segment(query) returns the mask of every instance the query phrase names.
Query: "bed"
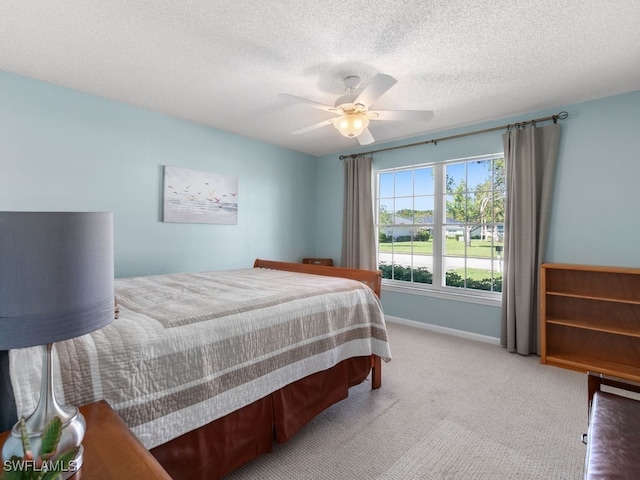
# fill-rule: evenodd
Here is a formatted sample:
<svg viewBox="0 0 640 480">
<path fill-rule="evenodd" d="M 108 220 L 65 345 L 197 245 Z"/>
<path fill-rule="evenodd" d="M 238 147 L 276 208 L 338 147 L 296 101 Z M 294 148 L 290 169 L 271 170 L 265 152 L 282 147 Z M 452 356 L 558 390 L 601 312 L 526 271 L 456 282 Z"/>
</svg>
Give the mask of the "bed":
<svg viewBox="0 0 640 480">
<path fill-rule="evenodd" d="M 372 389 L 381 385 L 381 360 L 389 361 L 391 357 L 380 300 L 380 272 L 257 260 L 253 268 L 227 271 L 172 274 L 116 279 L 116 299 L 120 317 L 106 327 L 92 334 L 56 344 L 60 393 L 69 404 L 80 405 L 105 398 L 174 479 L 219 478 L 244 463 L 271 450 L 274 442 L 285 442 L 318 413 L 348 396 L 348 388 L 371 378 Z M 33 411 L 39 390 L 40 353 L 38 348 L 10 351 L 11 381 L 18 413 Z"/>
</svg>

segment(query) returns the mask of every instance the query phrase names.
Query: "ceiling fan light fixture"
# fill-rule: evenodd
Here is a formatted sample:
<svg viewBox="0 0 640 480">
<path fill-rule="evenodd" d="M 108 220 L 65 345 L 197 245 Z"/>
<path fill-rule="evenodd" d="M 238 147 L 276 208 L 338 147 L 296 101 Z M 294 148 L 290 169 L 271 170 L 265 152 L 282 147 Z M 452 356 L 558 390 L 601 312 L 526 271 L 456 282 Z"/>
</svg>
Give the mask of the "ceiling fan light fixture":
<svg viewBox="0 0 640 480">
<path fill-rule="evenodd" d="M 365 115 L 356 113 L 354 114 L 345 114 L 337 118 L 333 121 L 335 128 L 344 136 L 350 138 L 354 138 L 358 136 L 368 127 L 369 121 L 368 117 Z"/>
</svg>

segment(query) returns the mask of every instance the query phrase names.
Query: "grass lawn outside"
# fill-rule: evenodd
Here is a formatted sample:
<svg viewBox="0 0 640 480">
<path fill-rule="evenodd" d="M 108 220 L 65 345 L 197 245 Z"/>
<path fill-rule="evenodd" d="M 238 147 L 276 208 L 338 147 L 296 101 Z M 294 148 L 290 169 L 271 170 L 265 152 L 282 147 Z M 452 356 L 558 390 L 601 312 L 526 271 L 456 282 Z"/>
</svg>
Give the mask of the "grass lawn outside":
<svg viewBox="0 0 640 480">
<path fill-rule="evenodd" d="M 467 247 L 465 252 L 465 242 L 450 238 L 446 238 L 445 244 L 444 254 L 454 256 L 468 256 L 482 258 L 492 258 L 495 254 L 495 246 L 503 247 L 503 243 L 494 242 L 476 239 L 471 241 L 471 246 Z M 399 242 L 387 243 L 378 243 L 379 252 L 390 253 L 428 255 L 433 255 L 433 242 L 431 238 L 429 241 Z"/>
<path fill-rule="evenodd" d="M 467 268 L 467 274 L 465 278 L 479 281 L 486 279 L 491 275 L 487 270 L 481 269 Z M 464 271 L 461 269 L 455 269 L 451 271 L 458 274 L 464 278 Z M 503 275 L 498 272 L 494 272 L 494 277 L 500 277 Z"/>
</svg>

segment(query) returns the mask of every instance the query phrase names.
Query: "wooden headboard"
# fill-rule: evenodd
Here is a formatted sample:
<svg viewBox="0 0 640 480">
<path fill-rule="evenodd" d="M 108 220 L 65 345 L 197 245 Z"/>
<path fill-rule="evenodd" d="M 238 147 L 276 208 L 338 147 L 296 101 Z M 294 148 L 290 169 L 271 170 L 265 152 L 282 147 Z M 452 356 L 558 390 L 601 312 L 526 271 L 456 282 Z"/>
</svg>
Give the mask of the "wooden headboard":
<svg viewBox="0 0 640 480">
<path fill-rule="evenodd" d="M 284 262 L 256 259 L 254 263 L 254 268 L 263 268 L 321 275 L 347 278 L 359 281 L 369 286 L 380 299 L 381 293 L 381 282 L 382 276 L 380 270 L 365 270 L 309 264 Z"/>
</svg>

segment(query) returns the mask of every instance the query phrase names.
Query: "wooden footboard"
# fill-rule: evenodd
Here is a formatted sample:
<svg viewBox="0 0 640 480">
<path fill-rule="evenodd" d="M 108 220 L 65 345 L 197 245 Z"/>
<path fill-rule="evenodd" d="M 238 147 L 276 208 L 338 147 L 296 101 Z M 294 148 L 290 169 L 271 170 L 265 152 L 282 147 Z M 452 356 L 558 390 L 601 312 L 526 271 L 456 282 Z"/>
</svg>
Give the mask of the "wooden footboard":
<svg viewBox="0 0 640 480">
<path fill-rule="evenodd" d="M 310 264 L 304 264 L 256 259 L 254 263 L 254 268 L 262 268 L 288 271 L 338 277 L 347 278 L 359 281 L 369 286 L 380 299 L 381 292 L 381 284 L 382 276 L 380 270 L 365 270 Z M 372 354 L 372 367 L 371 371 L 372 379 L 372 389 L 377 389 L 381 387 L 382 366 L 380 357 Z"/>
</svg>

